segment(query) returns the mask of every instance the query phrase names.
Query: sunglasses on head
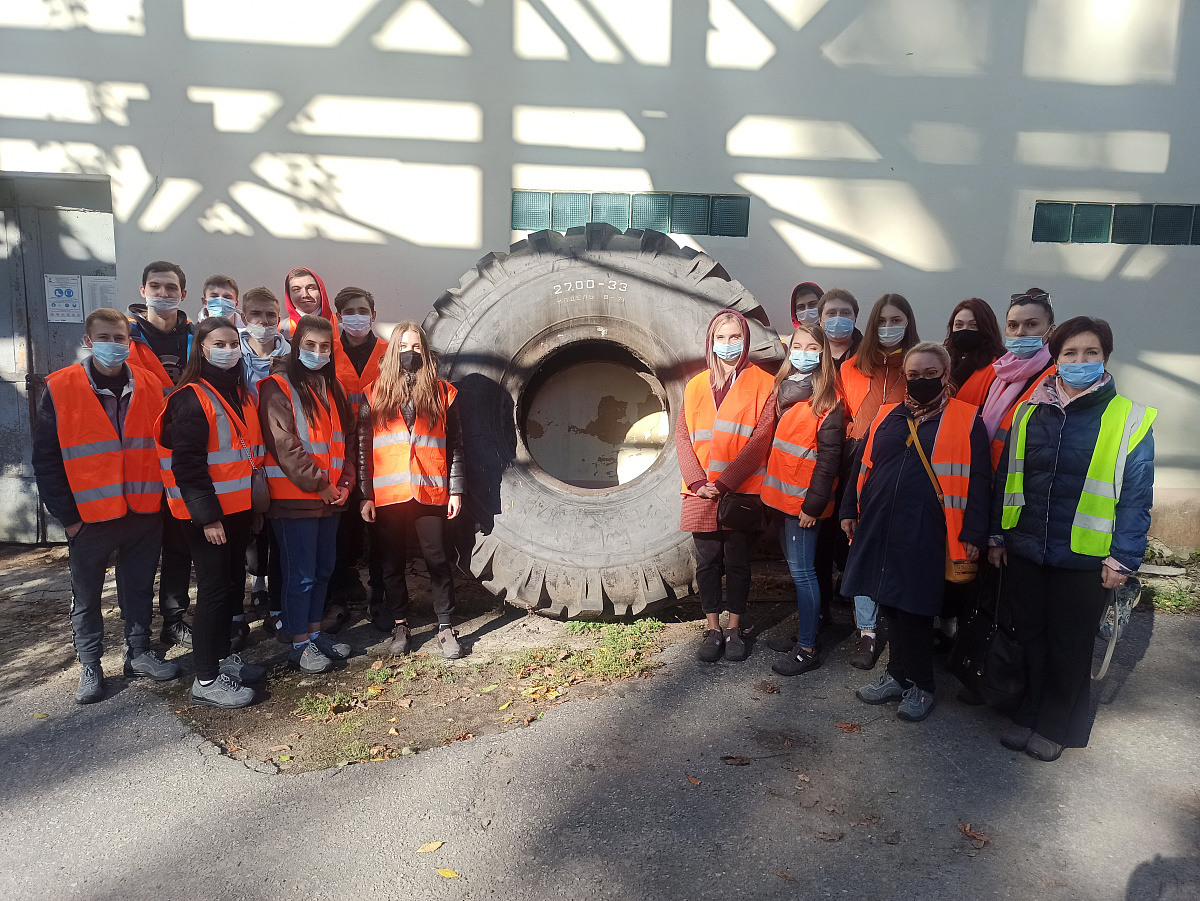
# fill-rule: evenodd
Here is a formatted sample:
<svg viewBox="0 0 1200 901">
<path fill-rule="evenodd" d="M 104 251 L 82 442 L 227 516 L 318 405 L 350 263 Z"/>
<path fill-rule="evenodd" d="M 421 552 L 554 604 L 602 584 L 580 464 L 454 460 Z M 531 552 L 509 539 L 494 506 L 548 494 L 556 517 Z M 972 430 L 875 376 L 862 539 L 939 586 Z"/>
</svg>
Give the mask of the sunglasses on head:
<svg viewBox="0 0 1200 901">
<path fill-rule="evenodd" d="M 1011 303 L 1015 304 L 1033 302 L 1044 300 L 1050 306 L 1052 306 L 1052 299 L 1048 293 L 1042 292 L 1043 293 L 1032 295 L 1025 293 L 1015 294 L 1011 295 Z"/>
</svg>

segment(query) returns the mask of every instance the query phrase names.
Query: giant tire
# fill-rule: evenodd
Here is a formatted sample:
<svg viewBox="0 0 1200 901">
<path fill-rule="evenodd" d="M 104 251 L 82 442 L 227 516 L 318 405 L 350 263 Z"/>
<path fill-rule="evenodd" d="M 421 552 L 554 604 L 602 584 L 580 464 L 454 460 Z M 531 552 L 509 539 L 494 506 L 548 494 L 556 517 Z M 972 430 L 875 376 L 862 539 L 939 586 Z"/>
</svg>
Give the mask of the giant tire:
<svg viewBox="0 0 1200 901">
<path fill-rule="evenodd" d="M 559 353 L 612 352 L 630 357 L 659 381 L 672 427 L 679 412 L 686 382 L 705 367 L 703 352 L 706 325 L 720 308 L 737 309 L 751 322 L 751 357 L 772 370 L 782 358 L 781 342 L 753 295 L 707 255 L 679 246 L 662 233 L 594 224 L 562 234 L 543 230 L 512 246 L 508 254 L 490 253 L 439 299 L 423 324 L 431 344 L 442 356 L 442 375 L 458 387 L 468 481 L 464 519 L 476 527 L 459 542 L 460 560 L 494 595 L 510 603 L 555 616 L 594 618 L 660 609 L 695 590 L 691 537 L 680 530 L 680 475 L 672 438 L 648 471 L 627 484 L 601 490 L 580 490 L 551 477 L 531 458 L 522 434 L 522 403 L 531 382 Z"/>
</svg>

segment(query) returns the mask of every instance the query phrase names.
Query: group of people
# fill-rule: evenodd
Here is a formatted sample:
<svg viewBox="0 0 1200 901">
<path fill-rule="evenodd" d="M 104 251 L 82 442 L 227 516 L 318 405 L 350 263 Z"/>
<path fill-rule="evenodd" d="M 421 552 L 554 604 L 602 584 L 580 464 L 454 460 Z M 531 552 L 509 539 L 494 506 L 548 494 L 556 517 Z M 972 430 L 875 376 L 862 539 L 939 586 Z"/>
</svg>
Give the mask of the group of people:
<svg viewBox="0 0 1200 901">
<path fill-rule="evenodd" d="M 104 698 L 102 592 L 107 565 L 116 554 L 116 587 L 126 638 L 125 675 L 163 681 L 181 676 L 179 666 L 151 648 L 154 580 L 160 562 L 161 643 L 193 649 L 192 702 L 232 709 L 250 704 L 265 670 L 239 656 L 250 632 L 244 607 L 248 571 L 253 580 L 251 596 L 269 633 L 289 647 L 290 664 L 309 674 L 325 672 L 352 650 L 332 637 L 348 619 L 346 585 L 352 580 L 363 593 L 358 571 L 369 523 L 370 618 L 390 638 L 393 655 L 410 650 L 405 577 L 406 530 L 413 527 L 429 570 L 440 652 L 449 659 L 463 654 L 451 621 L 454 603 L 452 571 L 445 549 L 444 528 L 461 510 L 463 463 L 454 387 L 437 377 L 437 360 L 417 322 L 399 323 L 388 342 L 374 335 L 375 303 L 369 290 L 344 287 L 330 304 L 323 281 L 309 268 L 292 269 L 285 278 L 283 303 L 265 286 L 240 293 L 232 277 L 215 275 L 204 283 L 202 308 L 194 323 L 182 308 L 187 297 L 186 276 L 178 264 L 156 260 L 143 269 L 140 302 L 126 314 L 107 308 L 91 311 L 84 324 L 88 358 L 48 375 L 34 425 L 33 463 L 41 501 L 66 530 L 73 595 L 70 621 L 82 672 L 75 698 L 82 705 Z M 185 621 L 193 569 L 197 595 L 191 623 Z M 338 603 L 326 603 L 339 568 L 343 574 Z"/>
<path fill-rule="evenodd" d="M 749 652 L 739 627 L 751 589 L 751 544 L 764 527 L 776 529 L 797 591 L 798 634 L 770 646 L 782 656 L 771 668 L 782 676 L 796 676 L 821 666 L 818 629 L 834 595 L 834 566 L 842 573 L 838 594 L 852 599 L 858 637 L 849 663 L 872 670 L 883 647 L 876 620 L 882 611 L 890 650 L 885 673 L 855 692 L 865 704 L 899 702 L 898 717 L 915 723 L 935 709 L 935 637 L 950 641 L 980 594 L 980 566 L 1002 568 L 999 593 L 1024 654 L 1024 690 L 1001 743 L 1045 762 L 1057 759 L 1064 748 L 1087 745 L 1093 640 L 1111 592 L 1139 569 L 1146 546 L 1153 489 L 1153 422 L 1157 411 L 1120 396 L 1106 365 L 1113 350 L 1113 333 L 1105 320 L 1080 315 L 1057 324 L 1052 298 L 1038 287 L 1012 296 L 1001 325 L 990 305 L 975 297 L 954 306 L 942 342 L 921 342 L 911 304 L 900 294 L 883 294 L 858 330 L 859 303 L 850 292 L 805 282 L 795 287 L 791 300 L 793 334 L 784 341 L 787 359 L 773 376 L 750 360 L 750 330 L 739 312 L 721 310 L 708 325 L 705 348 L 707 368 L 688 383 L 676 429 L 676 447 L 683 479 L 681 529 L 693 534 L 698 591 L 707 625 L 697 651 L 701 661 L 744 660 Z M 965 685 L 959 698 L 980 702 Z"/>
</svg>

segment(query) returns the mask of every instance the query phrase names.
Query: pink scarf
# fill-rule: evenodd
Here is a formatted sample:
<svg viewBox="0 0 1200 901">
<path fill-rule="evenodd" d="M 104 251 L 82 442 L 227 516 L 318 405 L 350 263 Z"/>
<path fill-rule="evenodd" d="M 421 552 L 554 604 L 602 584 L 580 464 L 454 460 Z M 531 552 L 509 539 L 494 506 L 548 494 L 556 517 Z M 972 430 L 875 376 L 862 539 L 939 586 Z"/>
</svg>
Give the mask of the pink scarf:
<svg viewBox="0 0 1200 901">
<path fill-rule="evenodd" d="M 993 439 L 1005 415 L 1016 403 L 1029 379 L 1046 369 L 1051 363 L 1049 348 L 1044 345 L 1037 353 L 1028 359 L 1019 359 L 1010 352 L 1003 355 L 993 363 L 996 375 L 981 410 L 982 416 L 989 440 Z"/>
</svg>

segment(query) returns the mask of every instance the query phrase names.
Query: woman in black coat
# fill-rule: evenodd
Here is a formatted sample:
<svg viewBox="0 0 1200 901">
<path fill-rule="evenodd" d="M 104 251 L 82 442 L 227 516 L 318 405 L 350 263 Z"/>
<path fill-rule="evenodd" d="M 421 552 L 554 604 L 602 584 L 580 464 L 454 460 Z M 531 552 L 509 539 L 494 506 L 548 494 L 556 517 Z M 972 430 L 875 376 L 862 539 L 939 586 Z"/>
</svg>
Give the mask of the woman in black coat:
<svg viewBox="0 0 1200 901">
<path fill-rule="evenodd" d="M 887 670 L 880 678 L 856 691 L 858 698 L 872 705 L 903 698 L 897 715 L 912 722 L 924 719 L 934 707 L 933 646 L 933 618 L 940 613 L 943 600 L 948 517 L 957 520 L 957 511 L 962 508 L 962 524 L 957 538 L 967 559 L 975 559 L 986 542 L 990 494 L 990 458 L 986 432 L 971 406 L 953 399 L 947 389 L 950 375 L 950 357 L 942 345 L 931 342 L 915 345 L 905 356 L 906 398 L 903 403 L 881 408 L 867 435 L 856 450 L 841 509 L 842 526 L 852 541 L 843 584 L 843 594 L 875 598 L 887 618 L 891 648 Z M 915 423 L 919 443 L 938 474 L 945 500 L 944 506 L 912 440 L 909 422 Z"/>
</svg>

